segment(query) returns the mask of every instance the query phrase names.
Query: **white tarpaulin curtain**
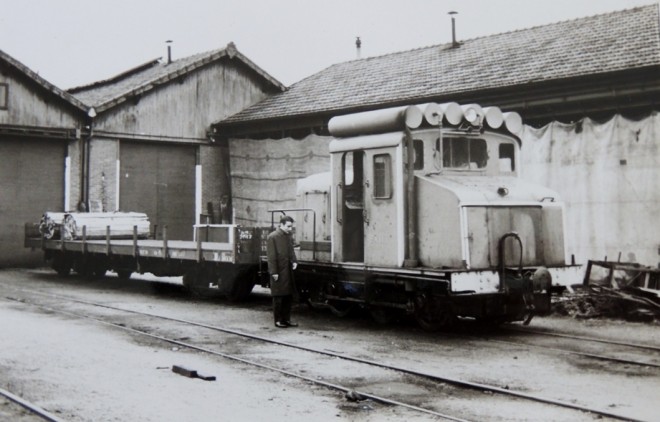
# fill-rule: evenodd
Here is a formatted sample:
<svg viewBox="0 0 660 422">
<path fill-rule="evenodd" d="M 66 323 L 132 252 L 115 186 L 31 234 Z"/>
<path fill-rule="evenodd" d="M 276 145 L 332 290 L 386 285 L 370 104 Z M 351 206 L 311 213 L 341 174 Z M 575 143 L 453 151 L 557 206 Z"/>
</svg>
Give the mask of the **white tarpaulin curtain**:
<svg viewBox="0 0 660 422">
<path fill-rule="evenodd" d="M 641 120 L 633 121 L 618 115 L 606 122 L 600 123 L 587 118 L 572 124 L 554 122 L 539 129 L 525 126 L 522 136 L 522 178 L 557 190 L 566 205 L 565 222 L 567 257 L 574 254 L 578 263 L 584 263 L 589 259 L 603 259 L 629 261 L 656 266 L 660 261 L 660 118 L 656 112 Z"/>
</svg>

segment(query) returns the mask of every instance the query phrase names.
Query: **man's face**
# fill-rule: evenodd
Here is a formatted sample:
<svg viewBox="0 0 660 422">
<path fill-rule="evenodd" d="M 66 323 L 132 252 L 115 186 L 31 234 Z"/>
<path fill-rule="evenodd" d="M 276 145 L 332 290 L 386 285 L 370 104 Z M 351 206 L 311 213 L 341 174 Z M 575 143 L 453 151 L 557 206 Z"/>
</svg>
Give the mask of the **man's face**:
<svg viewBox="0 0 660 422">
<path fill-rule="evenodd" d="M 293 223 L 289 221 L 284 222 L 286 223 L 282 223 L 281 222 L 280 227 L 286 234 L 291 234 L 291 233 L 293 229 Z"/>
</svg>

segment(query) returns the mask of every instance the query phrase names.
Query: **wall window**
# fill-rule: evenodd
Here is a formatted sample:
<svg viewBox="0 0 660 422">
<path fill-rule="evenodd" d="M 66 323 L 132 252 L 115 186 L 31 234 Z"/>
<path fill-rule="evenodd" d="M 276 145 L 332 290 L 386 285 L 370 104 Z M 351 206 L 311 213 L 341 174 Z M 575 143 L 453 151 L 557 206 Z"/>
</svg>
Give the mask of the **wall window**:
<svg viewBox="0 0 660 422">
<path fill-rule="evenodd" d="M 6 83 L 0 83 L 0 110 L 7 110 L 8 108 L 8 84 Z"/>
<path fill-rule="evenodd" d="M 392 197 L 392 181 L 391 158 L 389 154 L 380 154 L 374 156 L 373 160 L 374 176 L 374 187 L 373 194 L 374 198 L 385 199 Z"/>
</svg>

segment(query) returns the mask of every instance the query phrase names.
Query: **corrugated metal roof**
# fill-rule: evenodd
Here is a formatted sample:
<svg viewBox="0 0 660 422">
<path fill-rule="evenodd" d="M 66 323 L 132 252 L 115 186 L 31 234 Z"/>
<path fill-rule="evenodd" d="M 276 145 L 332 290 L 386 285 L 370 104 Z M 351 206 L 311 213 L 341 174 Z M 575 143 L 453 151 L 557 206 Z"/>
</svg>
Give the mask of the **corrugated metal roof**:
<svg viewBox="0 0 660 422">
<path fill-rule="evenodd" d="M 286 91 L 266 99 L 222 121 L 218 125 L 309 115 L 410 101 L 431 100 L 435 97 L 586 76 L 660 65 L 660 37 L 658 4 L 641 7 L 462 41 L 457 49 L 449 43 L 336 64 L 293 85 Z"/>
<path fill-rule="evenodd" d="M 97 112 L 101 112 L 117 105 L 125 101 L 129 98 L 143 93 L 195 70 L 200 67 L 224 57 L 238 59 L 258 74 L 275 88 L 284 91 L 286 87 L 259 67 L 238 51 L 233 43 L 229 43 L 225 48 L 197 54 L 167 63 L 162 63 L 156 59 L 107 80 L 98 82 L 85 86 L 70 89 L 69 92 L 82 101 L 95 107 Z"/>
<path fill-rule="evenodd" d="M 67 92 L 62 90 L 44 79 L 17 60 L 0 49 L 0 61 L 5 63 L 9 66 L 14 68 L 25 75 L 32 80 L 38 85 L 60 98 L 65 102 L 86 113 L 88 111 L 89 107 L 79 100 Z"/>
</svg>

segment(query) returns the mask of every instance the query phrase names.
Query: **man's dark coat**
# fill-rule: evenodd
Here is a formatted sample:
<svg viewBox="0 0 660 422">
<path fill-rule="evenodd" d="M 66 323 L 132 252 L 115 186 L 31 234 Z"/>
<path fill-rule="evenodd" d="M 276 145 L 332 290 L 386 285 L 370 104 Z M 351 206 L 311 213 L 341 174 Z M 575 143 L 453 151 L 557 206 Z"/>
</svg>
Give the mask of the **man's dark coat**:
<svg viewBox="0 0 660 422">
<path fill-rule="evenodd" d="M 293 239 L 279 228 L 277 230 L 269 234 L 267 240 L 268 269 L 271 275 L 278 274 L 279 278 L 276 282 L 271 278 L 271 296 L 277 296 L 295 295 L 295 285 L 292 267 L 292 263 L 297 261 L 293 246 Z"/>
</svg>

